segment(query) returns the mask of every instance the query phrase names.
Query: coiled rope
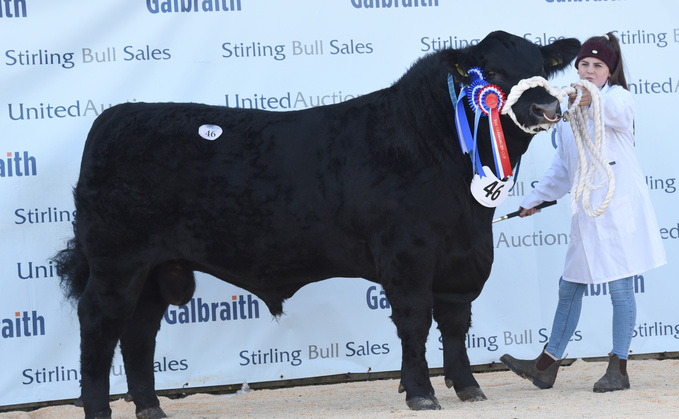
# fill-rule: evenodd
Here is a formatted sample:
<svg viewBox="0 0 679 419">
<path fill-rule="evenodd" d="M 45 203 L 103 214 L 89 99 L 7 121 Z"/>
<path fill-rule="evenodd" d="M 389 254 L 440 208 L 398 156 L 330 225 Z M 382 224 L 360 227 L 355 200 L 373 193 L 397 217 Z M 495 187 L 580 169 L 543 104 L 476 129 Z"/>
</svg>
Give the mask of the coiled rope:
<svg viewBox="0 0 679 419">
<path fill-rule="evenodd" d="M 582 90 L 571 87 L 560 89 L 552 87 L 547 80 L 542 77 L 537 76 L 522 80 L 511 89 L 501 113 L 509 116 L 519 128 L 530 134 L 535 134 L 540 131 L 552 128 L 556 122 L 544 123 L 529 129 L 519 123 L 511 107 L 518 101 L 522 93 L 531 88 L 542 87 L 561 102 L 571 94 L 576 92 L 576 98 L 568 110 L 563 113 L 564 120 L 569 121 L 575 137 L 578 154 L 578 161 L 571 191 L 571 214 L 578 214 L 578 202 L 580 201 L 586 214 L 593 218 L 598 217 L 606 211 L 612 199 L 615 188 L 615 179 L 613 171 L 604 156 L 604 121 L 598 87 L 586 80 L 581 80 L 574 84 L 581 86 L 589 91 L 592 99 L 594 130 L 594 141 L 590 135 L 588 119 L 582 107 L 578 106 L 582 97 Z M 606 193 L 602 202 L 598 207 L 592 209 L 590 200 L 591 192 L 602 188 L 607 185 Z M 597 173 L 601 174 L 601 180 L 597 183 L 593 182 Z"/>
</svg>

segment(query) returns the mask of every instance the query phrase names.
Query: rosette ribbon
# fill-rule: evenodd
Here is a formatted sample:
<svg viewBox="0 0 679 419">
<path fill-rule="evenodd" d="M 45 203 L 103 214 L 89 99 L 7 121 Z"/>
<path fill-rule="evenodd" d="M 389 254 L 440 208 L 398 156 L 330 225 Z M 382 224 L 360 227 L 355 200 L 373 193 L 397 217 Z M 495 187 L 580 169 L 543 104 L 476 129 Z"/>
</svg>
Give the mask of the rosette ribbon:
<svg viewBox="0 0 679 419">
<path fill-rule="evenodd" d="M 452 75 L 448 75 L 449 90 L 455 110 L 455 121 L 461 148 L 464 153 L 471 155 L 474 168 L 474 174 L 478 173 L 481 177 L 485 176 L 477 151 L 477 138 L 478 126 L 481 116 L 487 116 L 491 135 L 491 142 L 496 169 L 499 179 L 505 179 L 513 174 L 500 120 L 500 113 L 506 101 L 504 93 L 500 88 L 485 81 L 481 70 L 477 66 L 468 70 L 471 81 L 468 86 L 460 85 L 460 94 L 458 98 L 455 92 L 455 86 Z M 463 102 L 465 98 L 475 115 L 474 130 L 472 134 L 464 109 Z"/>
<path fill-rule="evenodd" d="M 491 136 L 491 142 L 496 170 L 499 179 L 505 179 L 512 175 L 512 170 L 508 152 L 500 120 L 500 113 L 506 100 L 504 94 L 500 88 L 492 84 L 488 84 L 479 91 L 478 98 L 478 106 L 485 115 L 488 116 L 489 128 Z"/>
<path fill-rule="evenodd" d="M 477 152 L 476 154 L 476 132 L 477 124 L 475 124 L 475 131 L 473 136 L 465 113 L 463 101 L 469 96 L 467 92 L 470 87 L 461 86 L 460 94 L 458 98 L 455 92 L 455 84 L 452 75 L 448 74 L 448 79 L 449 91 L 455 111 L 455 122 L 461 149 L 466 154 L 470 154 L 473 165 L 473 173 L 479 173 L 479 170 L 484 177 L 482 166 Z"/>
</svg>

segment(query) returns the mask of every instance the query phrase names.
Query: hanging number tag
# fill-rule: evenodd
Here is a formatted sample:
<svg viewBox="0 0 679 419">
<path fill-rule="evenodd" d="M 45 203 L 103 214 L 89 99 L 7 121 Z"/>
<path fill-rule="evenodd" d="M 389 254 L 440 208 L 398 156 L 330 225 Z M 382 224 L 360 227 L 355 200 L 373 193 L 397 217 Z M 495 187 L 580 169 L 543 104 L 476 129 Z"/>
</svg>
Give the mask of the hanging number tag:
<svg viewBox="0 0 679 419">
<path fill-rule="evenodd" d="M 208 124 L 199 127 L 198 132 L 201 137 L 207 140 L 216 140 L 223 132 L 222 128 L 216 125 Z"/>
<path fill-rule="evenodd" d="M 488 166 L 483 166 L 483 172 L 487 175 L 482 178 L 479 174 L 475 174 L 470 187 L 471 193 L 478 202 L 487 207 L 493 208 L 499 205 L 508 197 L 509 191 L 513 185 L 513 181 L 510 177 L 505 181 L 499 180 L 494 174 Z"/>
</svg>

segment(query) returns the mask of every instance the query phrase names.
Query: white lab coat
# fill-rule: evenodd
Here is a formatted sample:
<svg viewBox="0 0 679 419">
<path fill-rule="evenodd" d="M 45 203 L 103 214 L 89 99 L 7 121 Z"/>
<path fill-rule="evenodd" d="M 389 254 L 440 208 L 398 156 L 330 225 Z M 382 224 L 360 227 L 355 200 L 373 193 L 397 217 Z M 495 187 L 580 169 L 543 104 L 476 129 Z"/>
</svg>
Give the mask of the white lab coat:
<svg viewBox="0 0 679 419">
<path fill-rule="evenodd" d="M 633 129 L 634 107 L 632 94 L 620 86 L 611 86 L 607 84 L 600 90 L 605 127 L 605 155 L 615 175 L 615 189 L 612 200 L 606 212 L 596 218 L 589 218 L 580 204 L 577 214 L 572 217 L 570 237 L 563 275 L 564 280 L 579 283 L 603 283 L 642 273 L 666 263 L 666 257 L 655 215 L 650 200 L 648 189 L 634 151 L 634 134 Z M 522 208 L 532 208 L 544 201 L 551 201 L 561 198 L 571 190 L 577 165 L 578 154 L 574 136 L 569 123 L 562 121 L 557 124 L 557 152 L 550 167 L 540 181 L 521 203 Z M 591 208 L 598 207 L 605 195 L 605 187 L 591 193 Z M 589 109 L 590 131 L 593 139 L 592 109 Z"/>
</svg>

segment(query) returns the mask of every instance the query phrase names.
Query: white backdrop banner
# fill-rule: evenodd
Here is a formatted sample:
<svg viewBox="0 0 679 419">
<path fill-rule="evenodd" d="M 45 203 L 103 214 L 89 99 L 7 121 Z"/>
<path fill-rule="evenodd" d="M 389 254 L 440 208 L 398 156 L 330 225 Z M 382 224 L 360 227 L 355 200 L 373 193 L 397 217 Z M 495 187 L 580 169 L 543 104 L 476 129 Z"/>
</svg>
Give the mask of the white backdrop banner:
<svg viewBox="0 0 679 419">
<path fill-rule="evenodd" d="M 124 102 L 184 101 L 282 112 L 341 102 L 390 85 L 420 56 L 447 47 L 460 48 L 477 42 L 492 30 L 503 29 L 542 46 L 564 37 L 585 38 L 614 30 L 622 41 L 631 89 L 636 99 L 637 153 L 644 169 L 670 264 L 635 278 L 639 314 L 632 344 L 633 354 L 679 351 L 678 271 L 679 217 L 677 213 L 676 158 L 679 146 L 672 124 L 679 88 L 679 3 L 662 0 L 637 1 L 493 0 L 466 2 L 447 0 L 203 0 L 63 0 L 3 0 L 0 5 L 0 277 L 0 406 L 74 398 L 79 395 L 79 332 L 75 308 L 63 298 L 51 259 L 70 236 L 74 210 L 71 193 L 77 179 L 83 144 L 92 121 L 107 107 Z M 209 276 L 199 275 L 197 291 L 189 304 L 167 310 L 158 339 L 155 368 L 158 389 L 210 386 L 400 369 L 400 344 L 389 317 L 390 308 L 381 288 L 360 278 L 337 278 L 305 287 L 285 304 L 286 316 L 274 321 L 263 302 L 251 294 Z M 485 290 L 473 306 L 473 325 L 466 339 L 472 364 L 496 362 L 505 351 L 520 357 L 535 356 L 547 339 L 557 298 L 556 291 L 569 237 L 569 207 L 566 200 L 531 218 L 506 220 L 494 226 L 496 261 Z M 569 357 L 603 356 L 611 349 L 611 309 L 606 286 L 592 286 L 587 290 L 581 321 L 568 349 Z M 498 215 L 515 210 L 524 196 L 545 171 L 555 150 L 552 132 L 537 135 L 522 163 L 521 176 L 512 194 L 497 210 Z M 433 325 L 427 347 L 430 367 L 442 366 L 440 336 Z M 121 357 L 117 355 L 111 371 L 112 393 L 125 393 L 126 387 Z M 572 67 L 553 83 L 564 87 L 578 78 Z"/>
</svg>

